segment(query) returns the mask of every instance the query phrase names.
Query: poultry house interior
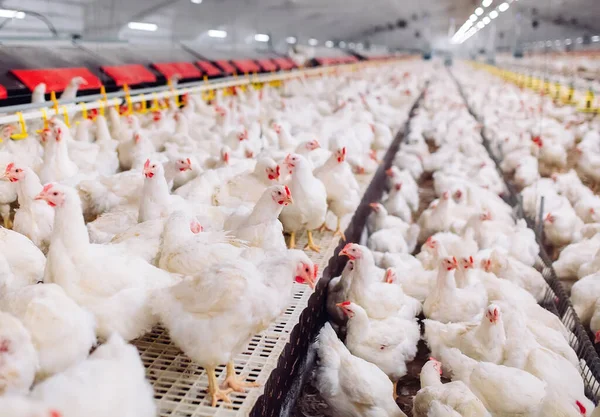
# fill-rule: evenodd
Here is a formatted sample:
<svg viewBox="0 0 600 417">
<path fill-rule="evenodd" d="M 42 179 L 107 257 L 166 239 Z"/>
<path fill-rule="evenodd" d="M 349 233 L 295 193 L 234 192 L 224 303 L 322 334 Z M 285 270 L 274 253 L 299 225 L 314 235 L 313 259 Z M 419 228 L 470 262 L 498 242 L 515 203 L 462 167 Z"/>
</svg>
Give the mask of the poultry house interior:
<svg viewBox="0 0 600 417">
<path fill-rule="evenodd" d="M 0 7 L 0 417 L 600 417 L 600 154 L 600 11 L 595 0 L 513 0 L 427 1 L 203 0 L 103 2 L 99 0 L 6 0 Z"/>
</svg>

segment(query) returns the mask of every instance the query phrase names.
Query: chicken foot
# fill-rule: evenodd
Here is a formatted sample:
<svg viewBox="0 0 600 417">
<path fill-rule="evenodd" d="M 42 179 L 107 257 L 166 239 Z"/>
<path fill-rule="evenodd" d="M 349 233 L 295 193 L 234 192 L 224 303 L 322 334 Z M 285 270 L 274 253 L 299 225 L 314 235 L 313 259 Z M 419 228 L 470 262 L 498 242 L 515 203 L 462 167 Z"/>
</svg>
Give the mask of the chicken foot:
<svg viewBox="0 0 600 417">
<path fill-rule="evenodd" d="M 227 387 L 231 388 L 234 392 L 246 392 L 246 388 L 252 388 L 259 387 L 260 384 L 253 382 L 249 382 L 245 381 L 237 376 L 234 366 L 233 362 L 228 362 L 226 370 L 227 374 L 225 381 L 222 387 Z"/>
<path fill-rule="evenodd" d="M 343 241 L 346 241 L 346 238 L 343 230 L 341 230 L 341 220 L 338 216 L 337 221 L 337 226 L 335 231 L 334 232 L 334 236 L 340 236 Z"/>
<path fill-rule="evenodd" d="M 304 249 L 310 249 L 318 253 L 320 252 L 320 247 L 316 245 L 315 244 L 313 240 L 312 234 L 312 230 L 307 230 L 308 242 Z"/>
<path fill-rule="evenodd" d="M 296 245 L 295 242 L 295 238 L 296 232 L 290 232 L 290 237 L 288 245 L 288 249 L 294 249 Z"/>
<path fill-rule="evenodd" d="M 327 226 L 326 220 L 320 227 L 318 230 L 318 231 L 322 233 L 323 232 L 326 230 L 328 231 L 332 231 L 332 229 L 329 229 Z"/>
<path fill-rule="evenodd" d="M 223 390 L 219 387 L 216 376 L 214 368 L 210 369 L 207 368 L 206 370 L 208 378 L 208 392 L 212 399 L 212 407 L 215 407 L 218 401 L 221 400 L 226 403 L 231 404 L 231 400 L 228 395 L 233 390 L 229 389 Z"/>
</svg>

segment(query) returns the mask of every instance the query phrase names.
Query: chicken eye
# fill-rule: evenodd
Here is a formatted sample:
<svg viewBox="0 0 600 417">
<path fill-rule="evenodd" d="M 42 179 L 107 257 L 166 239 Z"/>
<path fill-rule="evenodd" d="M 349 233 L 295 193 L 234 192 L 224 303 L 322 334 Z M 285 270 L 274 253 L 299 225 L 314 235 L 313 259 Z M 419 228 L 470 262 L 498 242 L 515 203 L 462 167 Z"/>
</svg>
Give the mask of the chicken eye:
<svg viewBox="0 0 600 417">
<path fill-rule="evenodd" d="M 307 272 L 309 272 L 309 268 L 307 266 L 305 269 L 305 272 L 309 273 Z"/>
<path fill-rule="evenodd" d="M 54 196 L 58 196 L 58 192 L 53 192 L 53 194 Z"/>
<path fill-rule="evenodd" d="M 156 168 L 156 165 L 152 165 L 152 168 Z"/>
<path fill-rule="evenodd" d="M 278 191 L 278 195 L 281 195 L 282 194 L 281 191 Z"/>
<path fill-rule="evenodd" d="M 20 169 L 16 169 L 16 172 L 19 173 L 23 170 Z"/>
</svg>

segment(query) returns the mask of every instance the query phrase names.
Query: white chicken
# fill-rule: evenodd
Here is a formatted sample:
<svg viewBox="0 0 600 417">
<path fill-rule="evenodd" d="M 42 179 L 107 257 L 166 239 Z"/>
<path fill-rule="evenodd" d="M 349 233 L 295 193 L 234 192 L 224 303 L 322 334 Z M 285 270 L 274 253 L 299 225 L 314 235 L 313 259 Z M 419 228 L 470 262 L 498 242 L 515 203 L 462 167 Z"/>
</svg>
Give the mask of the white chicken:
<svg viewBox="0 0 600 417">
<path fill-rule="evenodd" d="M 406 417 L 393 400 L 393 385 L 387 376 L 375 365 L 351 354 L 337 336 L 330 324 L 326 323 L 320 332 L 316 345 L 320 361 L 315 377 L 316 385 L 327 403 L 334 411 L 335 415 L 354 417 L 376 416 L 389 417 Z"/>
<path fill-rule="evenodd" d="M 96 342 L 95 329 L 96 324 L 92 315 L 83 309 L 67 296 L 64 290 L 56 284 L 35 284 L 11 291 L 0 297 L 0 309 L 9 313 L 20 319 L 30 334 L 39 359 L 39 366 L 37 370 L 37 378 L 43 378 L 63 371 L 73 365 L 85 359 Z M 67 345 L 63 344 L 66 340 L 70 341 Z"/>
<path fill-rule="evenodd" d="M 8 313 L 0 312 L 0 396 L 8 394 L 24 394 L 28 392 L 33 382 L 38 366 L 38 357 L 30 335 L 28 331 L 18 319 Z"/>
<path fill-rule="evenodd" d="M 145 370 L 136 348 L 126 343 L 117 335 L 112 335 L 107 342 L 94 351 L 88 359 L 44 381 L 35 387 L 31 395 L 31 399 L 56 410 L 57 416 L 68 417 L 78 417 L 84 415 L 91 417 L 105 417 L 109 415 L 117 415 L 131 417 L 153 417 L 157 414 L 152 387 L 145 378 Z"/>
<path fill-rule="evenodd" d="M 56 211 L 53 231 L 44 278 L 44 282 L 60 284 L 71 298 L 94 315 L 97 321 L 97 333 L 100 338 L 106 339 L 113 333 L 117 333 L 127 340 L 131 340 L 145 333 L 155 324 L 156 319 L 150 311 L 149 300 L 149 293 L 152 289 L 168 287 L 176 282 L 176 278 L 166 272 L 152 266 L 143 259 L 124 253 L 118 246 L 90 244 L 87 230 L 84 223 L 79 196 L 73 188 L 49 183 L 36 198 L 44 200 Z"/>
<path fill-rule="evenodd" d="M 314 287 L 318 270 L 302 251 L 288 251 L 267 256 L 257 265 L 240 258 L 216 263 L 202 270 L 197 274 L 168 289 L 156 291 L 154 295 L 154 311 L 169 330 L 172 340 L 193 360 L 206 369 L 209 386 L 208 390 L 214 407 L 219 399 L 229 403 L 228 391 L 218 387 L 215 367 L 227 362 L 226 385 L 235 391 L 244 392 L 246 387 L 257 386 L 257 383 L 246 383 L 237 377 L 233 363 L 234 356 L 242 351 L 251 336 L 266 328 L 284 309 L 290 299 L 293 280 L 305 282 Z"/>
<path fill-rule="evenodd" d="M 313 238 L 312 231 L 318 228 L 325 222 L 325 218 L 327 211 L 327 192 L 325 187 L 321 181 L 314 177 L 308 162 L 304 157 L 294 154 L 289 154 L 285 159 L 284 164 L 292 173 L 289 185 L 290 190 L 294 198 L 294 204 L 289 206 L 285 207 L 280 216 L 284 231 L 290 233 L 290 239 L 289 248 L 294 248 L 295 244 L 296 232 L 306 229 L 308 238 L 307 248 L 317 252 L 321 249 L 314 243 Z"/>
<path fill-rule="evenodd" d="M 314 170 L 314 176 L 324 184 L 327 195 L 327 202 L 329 209 L 337 218 L 337 226 L 334 232 L 334 236 L 340 235 L 345 242 L 346 239 L 341 227 L 341 221 L 343 217 L 355 211 L 360 201 L 360 187 L 353 174 L 350 165 L 345 161 L 346 157 L 346 147 L 338 146 L 321 167 Z"/>
<path fill-rule="evenodd" d="M 406 319 L 393 316 L 383 320 L 371 320 L 363 308 L 348 300 L 337 305 L 348 318 L 347 326 L 346 345 L 349 351 L 354 355 L 377 365 L 394 382 L 394 397 L 396 397 L 397 381 L 407 373 L 406 363 L 412 361 L 417 353 L 417 344 L 420 339 L 420 330 L 416 319 Z"/>
<path fill-rule="evenodd" d="M 486 409 L 484 405 L 462 381 L 454 381 L 449 383 L 443 384 L 440 378 L 442 374 L 442 364 L 431 357 L 421 370 L 420 375 L 421 388 L 414 399 L 413 406 L 413 417 L 451 417 L 450 410 L 453 410 L 458 416 L 483 417 L 492 417 Z M 449 408 L 444 410 L 445 414 L 431 414 L 431 410 L 436 402 L 444 405 Z"/>
<path fill-rule="evenodd" d="M 35 197 L 43 188 L 39 179 L 33 170 L 28 167 L 24 167 L 11 163 L 7 165 L 4 178 L 17 185 L 17 190 L 19 206 L 15 214 L 13 226 L 14 230 L 26 236 L 39 248 L 45 253 L 47 252 L 50 240 L 54 218 L 54 213 L 51 207 L 43 202 L 34 200 Z"/>
</svg>

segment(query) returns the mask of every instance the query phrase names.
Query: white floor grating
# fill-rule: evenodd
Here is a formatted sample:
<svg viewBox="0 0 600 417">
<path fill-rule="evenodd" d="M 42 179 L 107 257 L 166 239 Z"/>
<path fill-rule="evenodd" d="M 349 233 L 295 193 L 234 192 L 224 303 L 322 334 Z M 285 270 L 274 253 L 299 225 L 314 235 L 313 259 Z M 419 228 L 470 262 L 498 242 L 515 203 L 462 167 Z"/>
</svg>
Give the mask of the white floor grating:
<svg viewBox="0 0 600 417">
<path fill-rule="evenodd" d="M 263 392 L 263 387 L 270 374 L 277 364 L 279 357 L 312 293 L 307 285 L 293 283 L 293 296 L 288 307 L 267 330 L 253 337 L 243 353 L 237 356 L 234 361 L 237 373 L 251 381 L 256 381 L 261 384 L 261 388 L 248 389 L 246 393 L 230 393 L 231 405 L 220 402 L 213 408 L 206 394 L 208 382 L 203 368 L 197 365 L 172 343 L 166 329 L 159 326 L 144 336 L 132 342 L 138 349 L 146 369 L 146 374 L 154 389 L 160 417 L 241 417 L 249 414 L 257 399 Z M 339 237 L 334 237 L 330 230 L 323 233 L 314 232 L 313 236 L 316 244 L 321 247 L 321 253 L 307 252 L 312 261 L 319 266 L 319 279 L 339 242 Z M 357 177 L 363 193 L 372 179 L 372 174 Z M 224 363 L 217 371 L 217 377 L 220 383 L 225 379 L 225 368 Z M 297 240 L 297 248 L 302 249 L 307 241 L 305 232 Z M 347 216 L 346 224 L 352 216 Z"/>
</svg>

